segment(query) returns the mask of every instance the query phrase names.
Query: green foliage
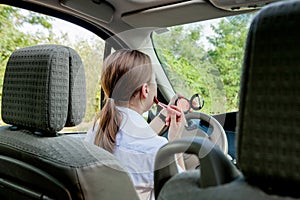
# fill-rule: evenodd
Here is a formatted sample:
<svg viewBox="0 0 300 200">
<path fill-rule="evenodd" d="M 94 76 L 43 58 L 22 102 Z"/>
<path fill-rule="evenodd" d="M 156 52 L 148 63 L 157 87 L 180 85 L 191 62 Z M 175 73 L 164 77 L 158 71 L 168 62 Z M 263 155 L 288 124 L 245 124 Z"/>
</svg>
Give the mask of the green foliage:
<svg viewBox="0 0 300 200">
<path fill-rule="evenodd" d="M 226 110 L 237 110 L 238 104 L 238 97 L 240 81 L 241 70 L 243 58 L 244 48 L 248 27 L 251 17 L 251 15 L 242 15 L 224 18 L 216 25 L 211 26 L 213 31 L 214 31 L 215 35 L 208 37 L 208 41 L 212 44 L 212 48 L 207 52 L 210 58 L 212 63 L 216 65 L 220 73 L 221 78 L 224 86 L 224 90 L 226 94 Z"/>
<path fill-rule="evenodd" d="M 224 95 L 221 95 L 222 91 L 222 85 L 220 82 L 219 74 L 212 64 L 206 60 L 206 53 L 199 41 L 200 41 L 202 34 L 202 26 L 190 26 L 184 27 L 183 26 L 170 28 L 168 34 L 160 35 L 153 34 L 153 38 L 155 42 L 155 47 L 160 60 L 164 67 L 164 69 L 176 92 L 181 94 L 187 97 L 191 97 L 193 94 L 198 93 L 204 97 L 205 101 L 205 106 L 202 112 L 207 112 L 211 113 L 216 112 L 221 112 L 220 106 L 216 107 L 214 102 L 220 102 Z"/>
<path fill-rule="evenodd" d="M 213 33 L 209 36 L 204 35 L 202 24 L 194 24 L 187 26 L 178 26 L 170 28 L 168 32 L 160 35 L 154 33 L 153 38 L 156 50 L 160 60 L 176 92 L 184 95 L 188 97 L 195 93 L 199 93 L 205 98 L 205 106 L 202 112 L 206 112 L 212 114 L 235 110 L 238 110 L 238 97 L 240 78 L 240 74 L 242 63 L 244 46 L 249 23 L 251 18 L 251 14 L 224 18 L 220 20 L 216 24 L 211 26 Z"/>
<path fill-rule="evenodd" d="M 0 63 L 1 71 L 3 71 L 5 67 L 7 60 L 13 51 L 17 49 L 25 46 L 36 45 L 39 41 L 37 35 L 24 33 L 18 28 L 21 27 L 27 23 L 34 24 L 42 24 L 44 27 L 51 28 L 51 24 L 46 22 L 47 18 L 45 17 L 39 17 L 32 13 L 28 14 L 21 14 L 20 9 L 13 8 L 9 6 L 0 5 L 0 59 Z M 40 34 L 40 37 L 44 37 L 44 36 Z M 28 19 L 25 22 L 24 19 Z M 1 74 L 0 77 L 4 77 Z"/>
<path fill-rule="evenodd" d="M 28 16 L 25 21 L 22 22 L 24 22 L 31 23 L 29 24 L 36 25 L 41 25 L 45 28 L 50 29 L 52 28 L 52 24 L 48 21 L 50 21 L 50 18 L 46 16 L 44 16 L 42 17 L 32 13 L 30 13 L 29 15 L 29 19 Z"/>
</svg>

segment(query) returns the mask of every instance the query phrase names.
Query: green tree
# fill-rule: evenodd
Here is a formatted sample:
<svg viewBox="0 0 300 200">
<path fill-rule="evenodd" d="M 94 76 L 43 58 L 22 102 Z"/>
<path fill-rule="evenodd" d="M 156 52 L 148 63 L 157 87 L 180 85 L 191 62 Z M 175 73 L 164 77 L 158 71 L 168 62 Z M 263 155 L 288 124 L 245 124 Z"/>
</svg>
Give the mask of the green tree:
<svg viewBox="0 0 300 200">
<path fill-rule="evenodd" d="M 205 106 L 202 112 L 214 113 L 223 111 L 222 106 L 223 103 L 222 84 L 220 84 L 220 79 L 216 69 L 207 58 L 206 52 L 201 41 L 201 37 L 203 37 L 203 27 L 200 24 L 196 25 L 171 27 L 167 33 L 159 35 L 154 34 L 153 36 L 155 43 L 155 48 L 158 54 L 160 60 L 164 67 L 164 69 L 174 88 L 177 93 L 180 93 L 187 97 L 191 97 L 194 93 L 198 93 L 204 97 L 205 101 Z"/>
<path fill-rule="evenodd" d="M 37 44 L 40 38 L 46 36 L 42 33 L 30 33 L 32 34 L 25 33 L 20 30 L 23 26 L 28 24 L 35 25 L 39 25 L 49 30 L 52 26 L 50 22 L 48 22 L 49 18 L 40 16 L 30 12 L 20 12 L 20 9 L 15 8 L 8 6 L 0 5 L 0 59 L 2 71 L 7 61 L 12 52 L 18 48 L 31 45 Z"/>
<path fill-rule="evenodd" d="M 191 90 L 182 90 L 182 85 L 184 85 L 190 89 L 196 87 L 194 84 L 199 84 L 195 80 L 199 78 L 200 71 L 199 66 L 202 64 L 200 63 L 196 66 L 192 65 L 192 63 L 201 62 L 201 57 L 199 57 L 202 53 L 202 48 L 199 47 L 195 41 L 199 39 L 201 31 L 201 27 L 186 28 L 179 26 L 168 29 L 170 30 L 165 34 L 158 35 L 156 34 L 153 35 L 155 43 L 155 48 L 158 53 L 159 58 L 164 66 L 165 71 L 172 83 L 175 90 L 180 93 L 184 95 L 192 95 L 188 93 Z M 195 54 L 191 54 L 192 51 Z"/>
<path fill-rule="evenodd" d="M 209 57 L 211 61 L 217 68 L 219 72 L 224 86 L 224 90 L 226 95 L 226 110 L 237 110 L 238 106 L 238 95 L 239 91 L 241 70 L 243 58 L 244 49 L 245 41 L 248 29 L 249 24 L 253 14 L 248 14 L 244 15 L 240 15 L 231 17 L 227 17 L 221 20 L 218 24 L 211 27 L 215 34 L 211 36 L 207 37 L 208 41 L 212 45 L 208 52 Z"/>
<path fill-rule="evenodd" d="M 204 33 L 203 24 L 199 23 L 193 24 L 186 26 L 178 26 L 170 28 L 169 31 L 163 34 L 153 34 L 155 47 L 160 60 L 164 67 L 165 71 L 173 85 L 175 91 L 187 96 L 193 95 L 190 93 L 199 93 L 205 98 L 205 106 L 202 112 L 207 112 L 211 114 L 221 113 L 227 111 L 237 110 L 240 77 L 245 41 L 249 23 L 253 14 L 248 14 L 231 17 L 228 17 L 212 22 L 211 28 L 213 33 L 208 36 Z"/>
</svg>

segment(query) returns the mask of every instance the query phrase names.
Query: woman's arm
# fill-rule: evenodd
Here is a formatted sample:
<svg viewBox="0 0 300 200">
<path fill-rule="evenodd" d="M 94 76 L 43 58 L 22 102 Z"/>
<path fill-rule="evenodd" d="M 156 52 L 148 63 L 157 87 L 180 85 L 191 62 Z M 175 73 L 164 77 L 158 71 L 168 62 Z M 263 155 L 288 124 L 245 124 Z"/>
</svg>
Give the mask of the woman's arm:
<svg viewBox="0 0 300 200">
<path fill-rule="evenodd" d="M 184 117 L 184 113 L 178 107 L 174 105 L 170 105 L 171 108 L 181 112 L 181 116 L 176 115 L 173 111 L 168 109 L 168 115 L 166 119 L 166 125 L 169 126 L 168 140 L 171 141 L 181 138 L 184 126 L 185 126 L 186 122 Z M 183 153 L 178 153 L 180 154 L 176 154 L 176 159 L 179 166 L 184 170 L 185 170 L 185 166 L 183 157 Z"/>
<path fill-rule="evenodd" d="M 166 118 L 168 113 L 166 109 L 162 109 L 159 113 L 150 123 L 150 127 L 159 135 L 161 135 L 162 131 L 166 126 Z"/>
</svg>

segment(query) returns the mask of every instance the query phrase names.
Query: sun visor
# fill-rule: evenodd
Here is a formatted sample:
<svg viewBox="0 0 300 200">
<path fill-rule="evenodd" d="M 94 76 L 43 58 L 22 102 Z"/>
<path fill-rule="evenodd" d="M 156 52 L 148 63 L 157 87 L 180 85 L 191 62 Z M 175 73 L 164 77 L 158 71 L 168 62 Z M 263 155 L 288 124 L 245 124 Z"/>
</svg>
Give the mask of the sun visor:
<svg viewBox="0 0 300 200">
<path fill-rule="evenodd" d="M 88 0 L 84 1 L 80 0 L 61 0 L 60 2 L 62 6 L 78 12 L 83 13 L 88 16 L 104 22 L 107 23 L 111 22 L 113 18 L 114 11 L 114 7 L 109 3 L 103 0 Z M 97 9 L 94 8 L 96 7 Z"/>
<path fill-rule="evenodd" d="M 194 0 L 190 1 L 186 1 L 168 5 L 160 7 L 152 8 L 144 10 L 137 12 L 133 12 L 122 15 L 122 20 L 128 24 L 134 27 L 165 27 L 177 25 L 204 20 L 232 15 L 238 13 L 220 9 L 215 9 L 215 7 L 209 3 L 205 1 L 199 0 Z"/>
<path fill-rule="evenodd" d="M 226 10 L 234 11 L 234 10 L 238 11 L 239 10 L 246 10 L 260 8 L 266 5 L 267 4 L 278 1 L 280 0 L 209 0 L 213 5 L 221 9 Z"/>
</svg>

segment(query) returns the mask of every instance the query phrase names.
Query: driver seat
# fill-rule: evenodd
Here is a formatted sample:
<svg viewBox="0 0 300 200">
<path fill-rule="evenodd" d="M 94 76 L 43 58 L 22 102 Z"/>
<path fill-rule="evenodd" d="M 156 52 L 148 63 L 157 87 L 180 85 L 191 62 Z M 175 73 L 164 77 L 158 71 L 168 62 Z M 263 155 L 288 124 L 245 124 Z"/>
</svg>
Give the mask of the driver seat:
<svg viewBox="0 0 300 200">
<path fill-rule="evenodd" d="M 164 146 L 157 154 L 156 163 L 155 181 L 156 185 L 155 194 L 159 200 L 169 200 L 183 199 L 188 200 L 199 199 L 204 200 L 208 199 L 221 200 L 228 199 L 232 200 L 249 199 L 261 200 L 282 199 L 300 199 L 300 193 L 300 109 L 300 36 L 300 0 L 288 0 L 270 4 L 262 9 L 255 17 L 251 24 L 246 45 L 241 83 L 239 111 L 237 126 L 238 139 L 237 144 L 237 168 L 232 164 L 226 162 L 222 153 L 206 141 L 199 139 L 191 141 L 183 140 L 175 141 Z M 167 159 L 170 155 L 182 151 L 187 151 L 198 155 L 201 163 L 200 170 L 182 173 L 175 175 L 171 168 L 156 164 Z M 161 184 L 162 179 L 166 184 Z"/>
<path fill-rule="evenodd" d="M 78 54 L 71 48 L 59 45 L 38 45 L 17 50 L 10 56 L 5 73 L 2 98 L 2 117 L 7 126 L 1 126 L 0 131 L 0 199 L 125 199 L 130 200 L 138 198 L 131 180 L 129 176 L 113 155 L 98 147 L 84 142 L 78 133 L 72 135 L 57 133 L 64 127 L 70 127 L 79 124 L 84 117 L 86 104 L 85 83 L 85 78 L 83 64 Z"/>
</svg>

